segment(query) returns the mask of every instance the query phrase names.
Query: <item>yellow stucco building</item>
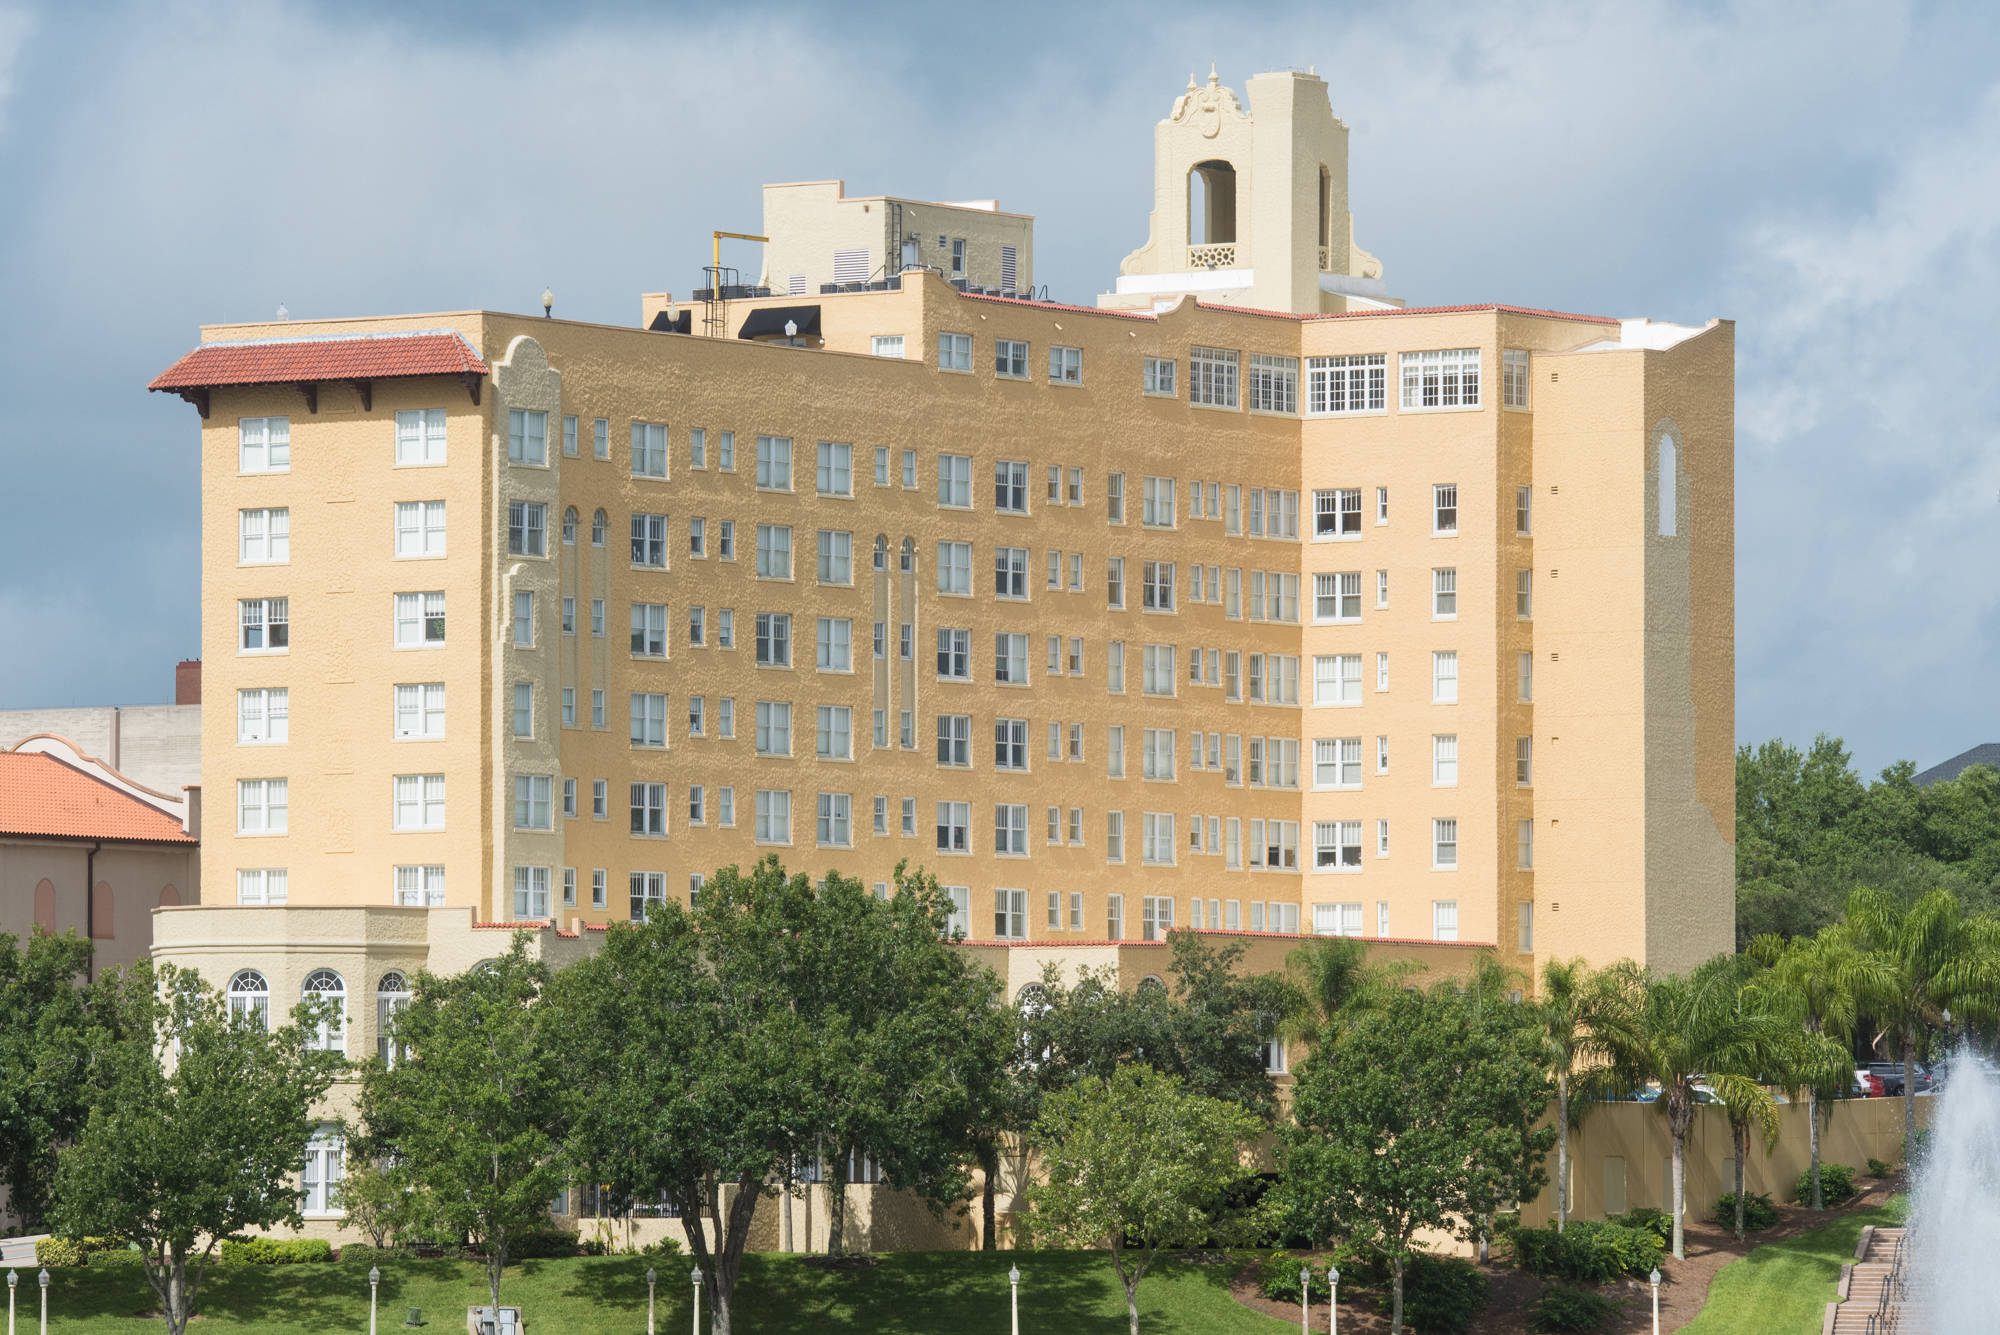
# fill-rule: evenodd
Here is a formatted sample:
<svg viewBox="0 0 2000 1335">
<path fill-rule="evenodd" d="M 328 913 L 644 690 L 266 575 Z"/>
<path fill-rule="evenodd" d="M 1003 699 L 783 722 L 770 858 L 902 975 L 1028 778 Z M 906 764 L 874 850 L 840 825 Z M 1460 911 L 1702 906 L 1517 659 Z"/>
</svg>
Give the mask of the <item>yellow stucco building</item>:
<svg viewBox="0 0 2000 1335">
<path fill-rule="evenodd" d="M 764 853 L 884 885 L 905 861 L 952 887 L 960 927 L 1024 983 L 1046 958 L 1134 967 L 1172 927 L 1252 935 L 1265 968 L 1301 933 L 1346 933 L 1433 958 L 1485 944 L 1519 967 L 1570 954 L 1681 969 L 1731 944 L 1733 925 L 1733 331 L 1496 306 L 1404 308 L 1352 236 L 1345 137 L 1318 78 L 1289 72 L 1251 79 L 1249 109 L 1215 79 L 1189 88 L 1158 128 L 1150 237 L 1095 308 L 990 295 L 937 260 L 934 216 L 880 232 L 889 277 L 831 292 L 812 278 L 842 192 L 784 187 L 765 200 L 774 295 L 686 302 L 648 294 L 633 328 L 479 311 L 204 328 L 200 345 L 155 382 L 201 409 L 207 809 L 201 909 L 168 910 L 157 939 L 225 984 L 245 967 L 309 988 L 317 952 L 342 954 L 354 1056 L 372 1050 L 377 974 L 460 964 L 504 948 L 504 923 L 535 923 L 558 951 Z"/>
</svg>

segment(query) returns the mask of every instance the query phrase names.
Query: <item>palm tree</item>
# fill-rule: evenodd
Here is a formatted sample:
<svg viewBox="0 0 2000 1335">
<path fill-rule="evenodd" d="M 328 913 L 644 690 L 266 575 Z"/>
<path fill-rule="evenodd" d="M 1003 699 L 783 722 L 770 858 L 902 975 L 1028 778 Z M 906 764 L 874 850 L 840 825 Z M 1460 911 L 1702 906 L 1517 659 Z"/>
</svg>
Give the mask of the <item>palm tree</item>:
<svg viewBox="0 0 2000 1335">
<path fill-rule="evenodd" d="M 1414 967 L 1399 963 L 1386 966 L 1369 965 L 1366 942 L 1356 937 L 1326 936 L 1309 938 L 1287 955 L 1288 989 L 1286 1012 L 1280 1024 L 1281 1035 L 1288 1040 L 1318 1044 L 1330 1041 L 1334 1032 L 1350 1012 L 1371 1008 L 1384 987 Z"/>
<path fill-rule="evenodd" d="M 1559 1233 L 1566 1229 L 1569 1202 L 1571 1098 L 1576 1083 L 1587 1064 L 1602 1053 L 1596 1031 L 1609 992 L 1583 959 L 1551 960 L 1545 963 L 1535 1012 L 1538 1022 L 1536 1035 L 1543 1062 L 1554 1073 L 1557 1097 L 1557 1127 L 1556 1220 Z M 1577 1103 L 1579 1110 L 1588 1106 L 1588 1099 Z"/>
<path fill-rule="evenodd" d="M 1745 1070 L 1755 1070 L 1760 1056 L 1775 1049 L 1787 1027 L 1776 1017 L 1739 1006 L 1739 975 L 1732 956 L 1717 956 L 1688 975 L 1655 974 L 1637 965 L 1621 964 L 1606 971 L 1612 991 L 1596 1032 L 1618 1076 L 1634 1084 L 1657 1082 L 1661 1091 L 1656 1104 L 1667 1119 L 1672 1144 L 1673 1256 L 1685 1260 L 1684 1220 L 1686 1143 L 1698 1104 L 1697 1083 L 1706 1083 L 1723 1102 L 1744 1107 L 1753 1118 L 1776 1102 Z"/>
<path fill-rule="evenodd" d="M 1843 929 L 1865 958 L 1855 972 L 1860 1005 L 1884 1027 L 1904 1068 L 1904 1123 L 1906 1148 L 1915 1146 L 1915 1063 L 1937 1034 L 1949 1023 L 2000 1021 L 2000 921 L 1984 917 L 1966 918 L 1957 899 L 1946 890 L 1933 890 L 1905 908 L 1880 891 L 1864 887 L 1851 894 Z"/>
<path fill-rule="evenodd" d="M 1787 1092 L 1802 1093 L 1807 1102 L 1810 1147 L 1811 1209 L 1824 1209 L 1820 1178 L 1821 1090 L 1836 1091 L 1851 1082 L 1851 1041 L 1857 1013 L 1855 989 L 1865 975 L 1874 982 L 1878 971 L 1853 949 L 1845 933 L 1829 928 L 1811 937 L 1760 937 L 1751 943 L 1750 955 L 1768 968 L 1751 985 L 1763 1009 L 1788 1017 L 1798 1029 L 1800 1042 L 1786 1065 Z"/>
</svg>

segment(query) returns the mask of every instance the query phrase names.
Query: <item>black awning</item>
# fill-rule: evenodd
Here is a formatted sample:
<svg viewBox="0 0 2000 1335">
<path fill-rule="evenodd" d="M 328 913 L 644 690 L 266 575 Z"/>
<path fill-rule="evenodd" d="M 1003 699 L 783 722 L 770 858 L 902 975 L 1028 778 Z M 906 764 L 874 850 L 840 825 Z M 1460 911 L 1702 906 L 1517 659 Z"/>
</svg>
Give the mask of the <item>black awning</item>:
<svg viewBox="0 0 2000 1335">
<path fill-rule="evenodd" d="M 818 335 L 820 331 L 820 307 L 816 305 L 770 307 L 754 310 L 747 316 L 739 332 L 739 339 L 752 339 L 785 335 L 785 327 L 788 322 L 795 324 L 798 336 Z"/>
<path fill-rule="evenodd" d="M 687 334 L 691 332 L 691 312 L 684 310 L 670 317 L 666 310 L 662 309 L 656 313 L 648 327 L 649 331 Z"/>
</svg>

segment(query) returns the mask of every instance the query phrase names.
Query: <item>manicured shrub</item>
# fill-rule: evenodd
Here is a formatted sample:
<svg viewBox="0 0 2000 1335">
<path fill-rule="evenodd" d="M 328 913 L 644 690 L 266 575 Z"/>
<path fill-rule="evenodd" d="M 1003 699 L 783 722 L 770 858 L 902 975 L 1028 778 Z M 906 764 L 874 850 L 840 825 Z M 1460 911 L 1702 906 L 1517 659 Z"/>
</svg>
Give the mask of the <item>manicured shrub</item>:
<svg viewBox="0 0 2000 1335">
<path fill-rule="evenodd" d="M 650 1258 L 672 1258 L 680 1256 L 682 1252 L 682 1245 L 679 1239 L 669 1236 L 664 1236 L 656 1240 L 642 1245 L 638 1250 L 640 1254 Z"/>
<path fill-rule="evenodd" d="M 573 1230 L 543 1229 L 521 1235 L 512 1240 L 508 1248 L 508 1260 L 542 1259 L 578 1256 L 582 1250 L 579 1233 Z"/>
<path fill-rule="evenodd" d="M 78 1240 L 50 1236 L 38 1240 L 35 1245 L 35 1257 L 38 1265 L 49 1268 L 58 1268 L 82 1266 L 87 1263 L 87 1253 L 82 1243 Z"/>
<path fill-rule="evenodd" d="M 1894 1170 L 1893 1165 L 1870 1156 L 1867 1160 L 1867 1169 L 1870 1176 L 1880 1179 L 1885 1179 L 1893 1176 Z"/>
<path fill-rule="evenodd" d="M 1463 1335 L 1489 1302 L 1489 1286 L 1486 1274 L 1468 1259 L 1417 1253 L 1406 1265 L 1404 1280 L 1405 1320 L 1420 1335 Z M 1392 1291 L 1383 1294 L 1383 1312 L 1389 1312 L 1393 1297 Z"/>
<path fill-rule="evenodd" d="M 265 1265 L 282 1265 L 312 1263 L 331 1263 L 334 1259 L 331 1244 L 324 1239 L 283 1239 L 260 1236 L 247 1239 L 225 1239 L 220 1245 L 218 1259 L 225 1263 Z"/>
<path fill-rule="evenodd" d="M 1854 1181 L 1854 1170 L 1849 1166 L 1824 1162 L 1820 1168 L 1820 1179 L 1823 1204 L 1829 1208 L 1841 1205 L 1852 1199 L 1857 1193 Z M 1809 1169 L 1799 1175 L 1791 1195 L 1792 1202 L 1809 1205 L 1811 1198 L 1812 1173 Z"/>
<path fill-rule="evenodd" d="M 1666 1211 L 1653 1207 L 1640 1206 L 1631 1209 L 1620 1215 L 1610 1217 L 1607 1222 L 1623 1226 L 1651 1231 L 1665 1243 L 1671 1242 L 1672 1224 L 1671 1217 Z"/>
<path fill-rule="evenodd" d="M 1561 1335 L 1576 1332 L 1593 1332 L 1601 1329 L 1621 1311 L 1623 1305 L 1620 1300 L 1594 1291 L 1566 1285 L 1553 1285 L 1546 1288 L 1530 1309 L 1530 1330 Z"/>
<path fill-rule="evenodd" d="M 1775 1226 L 1778 1221 L 1778 1213 L 1769 1195 L 1764 1193 L 1746 1193 L 1744 1200 L 1744 1228 L 1746 1232 L 1761 1231 Z M 1731 1229 L 1735 1226 L 1736 1195 L 1732 1192 L 1723 1194 L 1718 1200 L 1713 1217 L 1714 1222 Z"/>
<path fill-rule="evenodd" d="M 1587 1282 L 1601 1282 L 1623 1276 L 1644 1276 L 1658 1265 L 1664 1252 L 1664 1241 L 1649 1228 L 1635 1228 L 1610 1222 L 1571 1221 L 1566 1231 L 1558 1234 L 1553 1225 L 1517 1231 L 1514 1241 L 1517 1263 L 1524 1269 L 1545 1278 Z"/>
<path fill-rule="evenodd" d="M 343 1265 L 353 1264 L 374 1266 L 391 1255 L 390 1250 L 363 1243 L 352 1243 L 341 1246 L 337 1259 Z"/>
<path fill-rule="evenodd" d="M 1259 1294 L 1268 1300 L 1280 1302 L 1299 1302 L 1301 1294 L 1299 1272 L 1303 1262 L 1297 1254 L 1286 1251 L 1272 1252 L 1260 1263 L 1257 1278 Z M 1309 1287 L 1310 1299 L 1315 1303 L 1325 1303 L 1331 1297 L 1324 1264 L 1314 1262 L 1312 1266 L 1312 1277 Z M 1347 1270 L 1343 1265 L 1343 1279 Z"/>
</svg>

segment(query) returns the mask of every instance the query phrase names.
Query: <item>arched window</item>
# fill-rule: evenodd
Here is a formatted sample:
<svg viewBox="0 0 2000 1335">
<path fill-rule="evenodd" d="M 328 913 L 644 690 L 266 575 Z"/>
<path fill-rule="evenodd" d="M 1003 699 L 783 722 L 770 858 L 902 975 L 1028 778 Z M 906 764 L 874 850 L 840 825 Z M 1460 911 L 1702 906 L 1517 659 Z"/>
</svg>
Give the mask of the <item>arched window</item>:
<svg viewBox="0 0 2000 1335">
<path fill-rule="evenodd" d="M 1236 243 L 1236 172 L 1230 163 L 1219 160 L 1208 160 L 1194 165 L 1188 173 L 1188 245 L 1193 246 L 1223 245 Z"/>
<path fill-rule="evenodd" d="M 1141 980 L 1136 989 L 1140 996 L 1150 998 L 1164 998 L 1167 994 L 1167 986 L 1162 979 L 1155 975 L 1149 974 Z"/>
<path fill-rule="evenodd" d="M 1039 983 L 1028 983 L 1017 992 L 1017 1005 L 1021 1026 L 1020 1038 L 1021 1050 L 1031 1067 L 1049 1055 L 1048 1045 L 1042 1045 L 1039 1052 L 1036 1051 L 1035 1025 L 1050 1008 L 1045 989 Z"/>
<path fill-rule="evenodd" d="M 53 933 L 55 929 L 55 905 L 56 901 L 55 888 L 51 880 L 44 878 L 39 880 L 34 890 L 33 907 L 33 921 L 36 926 L 47 932 Z"/>
<path fill-rule="evenodd" d="M 886 572 L 888 545 L 885 535 L 878 534 L 875 539 L 873 553 L 873 569 L 878 572 Z"/>
<path fill-rule="evenodd" d="M 177 906 L 181 903 L 180 896 L 176 887 L 169 883 L 160 890 L 157 902 L 159 907 Z"/>
<path fill-rule="evenodd" d="M 254 969 L 246 969 L 238 972 L 230 981 L 227 992 L 229 1011 L 232 1021 L 240 1017 L 248 1017 L 259 1029 L 268 1029 L 269 1002 L 270 998 L 269 986 L 264 976 Z"/>
<path fill-rule="evenodd" d="M 311 1047 L 329 1051 L 344 1051 L 344 1035 L 346 1012 L 344 982 L 337 973 L 329 969 L 319 969 L 309 975 L 302 990 L 303 1000 L 327 1000 L 335 1003 L 335 1012 L 324 1020 L 309 1040 Z"/>
<path fill-rule="evenodd" d="M 906 574 L 914 572 L 914 555 L 915 551 L 913 539 L 906 537 L 902 543 L 900 555 L 900 571 Z"/>
<path fill-rule="evenodd" d="M 113 892 L 108 882 L 99 881 L 91 892 L 91 911 L 90 934 L 93 939 L 114 939 Z"/>
<path fill-rule="evenodd" d="M 1319 216 L 1318 243 L 1320 247 L 1330 247 L 1332 243 L 1331 220 L 1331 176 L 1328 168 L 1323 163 L 1319 169 L 1318 212 Z"/>
<path fill-rule="evenodd" d="M 574 506 L 565 509 L 562 520 L 561 538 L 564 545 L 575 545 L 577 537 L 578 521 L 578 513 Z"/>
<path fill-rule="evenodd" d="M 393 1016 L 410 1003 L 410 987 L 405 975 L 396 970 L 384 974 L 378 983 L 377 1000 L 377 1043 L 378 1057 L 390 1068 L 400 1064 L 406 1055 L 405 1045 L 392 1041 Z"/>
<path fill-rule="evenodd" d="M 1665 537 L 1677 536 L 1677 447 L 1671 434 L 1663 434 L 1660 439 L 1657 452 L 1658 458 L 1658 535 Z"/>
<path fill-rule="evenodd" d="M 604 510 L 598 508 L 593 515 L 591 543 L 594 547 L 602 548 L 606 545 L 607 523 L 607 518 Z"/>
</svg>

